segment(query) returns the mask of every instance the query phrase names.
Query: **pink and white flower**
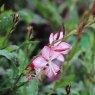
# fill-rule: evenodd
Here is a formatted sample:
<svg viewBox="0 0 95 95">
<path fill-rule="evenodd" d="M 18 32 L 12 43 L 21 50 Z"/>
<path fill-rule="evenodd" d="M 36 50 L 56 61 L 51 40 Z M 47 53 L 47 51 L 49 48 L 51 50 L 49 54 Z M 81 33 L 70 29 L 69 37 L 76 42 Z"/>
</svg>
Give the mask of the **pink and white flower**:
<svg viewBox="0 0 95 95">
<path fill-rule="evenodd" d="M 57 52 L 61 53 L 62 54 L 68 54 L 72 47 L 71 46 L 71 45 L 65 42 L 59 41 L 55 43 L 52 45 L 51 44 L 57 40 L 58 40 L 62 39 L 64 35 L 63 36 L 63 32 L 61 32 L 54 34 L 52 33 L 50 34 L 49 41 L 50 44 L 52 49 Z"/>
<path fill-rule="evenodd" d="M 54 51 L 50 48 L 47 46 L 45 46 L 42 50 L 42 55 L 35 59 L 33 62 L 35 68 L 43 68 L 44 69 L 44 73 L 49 77 L 53 77 L 52 76 L 57 74 L 57 73 L 60 69 L 61 68 L 57 65 L 56 64 L 56 63 L 52 61 L 55 59 L 56 59 L 62 62 L 64 62 L 64 57 L 59 53 Z"/>
<path fill-rule="evenodd" d="M 63 36 L 63 32 L 61 32 L 54 34 L 52 33 L 50 34 L 49 41 L 50 46 L 44 46 L 44 47 L 41 52 L 41 55 L 35 59 L 33 61 L 30 66 L 31 70 L 34 70 L 35 68 L 36 74 L 37 75 L 38 75 L 39 80 L 42 81 L 42 71 L 44 71 L 45 75 L 50 78 L 55 77 L 58 73 L 60 71 L 60 67 L 64 61 L 64 57 L 63 56 L 64 54 L 68 54 L 72 47 L 71 46 L 71 45 L 65 42 L 62 42 L 61 39 L 62 39 L 64 35 Z M 27 78 L 30 79 L 33 77 L 30 75 L 28 75 Z M 60 41 L 57 41 L 58 39 Z M 57 42 L 55 43 L 56 40 Z"/>
</svg>

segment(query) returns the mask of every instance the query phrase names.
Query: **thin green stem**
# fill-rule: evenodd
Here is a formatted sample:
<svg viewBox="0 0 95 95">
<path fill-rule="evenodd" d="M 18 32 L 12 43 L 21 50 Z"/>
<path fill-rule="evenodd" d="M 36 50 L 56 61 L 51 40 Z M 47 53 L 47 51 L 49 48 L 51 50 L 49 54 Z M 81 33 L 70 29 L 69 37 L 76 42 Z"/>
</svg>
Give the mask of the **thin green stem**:
<svg viewBox="0 0 95 95">
<path fill-rule="evenodd" d="M 53 87 L 55 88 L 51 89 L 49 93 L 48 94 L 48 95 L 52 95 L 52 94 L 55 90 L 57 88 Z"/>
<path fill-rule="evenodd" d="M 29 82 L 30 81 L 27 81 L 23 82 L 17 86 L 16 84 L 12 89 L 11 92 L 13 92 L 20 88 L 22 86 L 23 86 Z"/>
</svg>

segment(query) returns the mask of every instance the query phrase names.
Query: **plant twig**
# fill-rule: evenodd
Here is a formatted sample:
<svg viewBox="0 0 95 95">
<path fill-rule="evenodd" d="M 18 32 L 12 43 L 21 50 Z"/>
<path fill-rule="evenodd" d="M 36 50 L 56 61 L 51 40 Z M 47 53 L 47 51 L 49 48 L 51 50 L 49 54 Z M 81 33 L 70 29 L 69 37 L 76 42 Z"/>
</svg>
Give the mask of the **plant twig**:
<svg viewBox="0 0 95 95">
<path fill-rule="evenodd" d="M 22 86 L 28 83 L 30 81 L 27 81 L 23 82 L 17 86 L 16 84 L 11 90 L 13 92 L 20 88 Z"/>
<path fill-rule="evenodd" d="M 91 10 L 87 10 L 89 11 L 86 11 L 83 18 L 78 26 L 76 30 L 78 31 L 76 31 L 77 35 L 77 40 L 75 45 L 72 50 L 70 54 L 69 59 L 71 59 L 77 50 L 79 45 L 80 45 L 80 44 L 82 37 L 82 32 L 85 27 L 87 27 L 86 24 L 87 26 L 86 22 L 87 23 L 90 13 L 91 15 Z M 95 22 L 91 23 L 93 22 L 90 23 L 89 21 L 90 25 L 94 23 Z"/>
<path fill-rule="evenodd" d="M 70 90 L 71 86 L 69 85 L 67 85 L 65 89 L 66 91 L 66 95 L 70 95 Z"/>
<path fill-rule="evenodd" d="M 76 48 L 77 50 L 77 46 L 78 47 L 82 37 L 82 33 L 83 29 L 88 27 L 90 25 L 94 23 L 95 23 L 95 21 L 92 21 L 87 24 L 86 24 L 90 14 L 91 14 L 91 10 L 89 10 L 87 11 L 86 12 L 83 18 L 77 28 L 71 31 L 71 33 L 70 31 L 68 35 L 64 36 L 64 38 L 54 41 L 51 45 L 52 45 L 57 42 L 60 41 L 64 41 L 65 40 L 70 36 L 74 34 L 77 34 L 78 38 L 77 42 L 76 43 L 74 49 L 73 47 L 74 51 L 73 49 L 71 55 L 70 53 L 70 58 L 73 58 L 71 57 L 75 50 Z M 70 93 L 70 87 L 72 86 L 67 86 L 66 89 L 67 95 L 71 94 Z M 56 89 L 54 85 L 53 90 L 50 91 L 48 95 L 51 95 L 55 90 Z"/>
</svg>

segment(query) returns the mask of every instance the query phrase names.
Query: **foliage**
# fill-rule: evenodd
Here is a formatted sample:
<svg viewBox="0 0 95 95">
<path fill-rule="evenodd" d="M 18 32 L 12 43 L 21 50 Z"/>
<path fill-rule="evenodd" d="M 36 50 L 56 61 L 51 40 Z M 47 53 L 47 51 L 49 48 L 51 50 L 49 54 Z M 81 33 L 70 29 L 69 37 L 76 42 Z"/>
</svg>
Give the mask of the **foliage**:
<svg viewBox="0 0 95 95">
<path fill-rule="evenodd" d="M 89 18 L 82 32 L 82 38 L 79 44 L 78 48 L 75 49 L 75 47 L 77 40 L 78 39 L 76 34 L 75 33 L 69 36 L 68 35 L 70 33 L 69 31 L 76 29 L 84 15 L 86 9 L 87 10 L 88 10 L 89 4 L 89 0 L 39 0 L 22 0 L 22 2 L 19 0 L 14 0 L 14 2 L 10 0 L 4 1 L 5 0 L 0 0 L 0 6 L 1 4 L 0 11 L 0 95 L 7 95 L 5 94 L 14 95 L 52 95 L 52 93 L 58 95 L 66 95 L 66 92 L 65 87 L 68 85 L 72 86 L 71 87 L 70 91 L 70 95 L 95 95 L 95 24 L 93 24 L 95 21 L 95 17 L 91 14 L 88 18 Z M 65 60 L 63 68 L 62 68 L 60 76 L 57 81 L 51 82 L 47 77 L 43 75 L 43 82 L 39 82 L 37 77 L 31 80 L 27 80 L 26 75 L 29 71 L 25 68 L 32 62 L 32 58 L 40 54 L 40 51 L 45 44 L 47 44 L 48 36 L 51 32 L 55 32 L 57 31 L 62 27 L 63 23 L 66 29 L 65 33 L 66 34 L 64 35 L 69 37 L 65 40 L 72 45 L 72 49 L 71 53 L 66 56 L 65 55 Z M 27 30 L 28 25 L 29 26 L 33 26 L 31 31 Z M 19 19 L 15 18 L 16 14 L 19 14 Z M 94 22 L 90 24 L 89 24 L 92 20 Z M 14 22 L 14 19 L 18 21 Z"/>
</svg>

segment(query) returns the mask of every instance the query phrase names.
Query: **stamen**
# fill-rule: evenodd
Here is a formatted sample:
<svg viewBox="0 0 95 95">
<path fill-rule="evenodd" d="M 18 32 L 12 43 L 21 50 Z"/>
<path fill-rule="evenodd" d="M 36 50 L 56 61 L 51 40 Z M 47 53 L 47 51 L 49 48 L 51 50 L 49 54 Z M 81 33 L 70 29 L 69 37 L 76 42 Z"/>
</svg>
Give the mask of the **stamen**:
<svg viewBox="0 0 95 95">
<path fill-rule="evenodd" d="M 51 69 L 55 76 L 57 74 L 54 69 L 52 65 L 52 63 L 53 62 L 49 61 L 49 65 Z"/>
</svg>

